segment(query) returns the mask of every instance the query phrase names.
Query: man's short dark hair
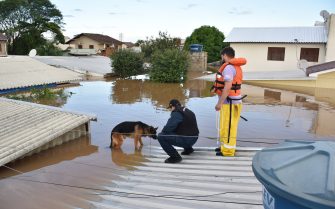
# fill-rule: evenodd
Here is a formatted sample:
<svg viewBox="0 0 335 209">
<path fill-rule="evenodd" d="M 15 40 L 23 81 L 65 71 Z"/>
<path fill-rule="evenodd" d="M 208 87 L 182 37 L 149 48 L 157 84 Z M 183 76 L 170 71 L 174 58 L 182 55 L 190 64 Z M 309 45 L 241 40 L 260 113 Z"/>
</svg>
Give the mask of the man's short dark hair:
<svg viewBox="0 0 335 209">
<path fill-rule="evenodd" d="M 221 55 L 225 55 L 231 58 L 234 58 L 235 56 L 235 50 L 231 47 L 226 47 L 222 49 L 221 54 Z"/>
<path fill-rule="evenodd" d="M 177 99 L 174 99 L 170 100 L 168 108 L 175 107 L 180 107 L 181 105 L 181 104 Z"/>
</svg>

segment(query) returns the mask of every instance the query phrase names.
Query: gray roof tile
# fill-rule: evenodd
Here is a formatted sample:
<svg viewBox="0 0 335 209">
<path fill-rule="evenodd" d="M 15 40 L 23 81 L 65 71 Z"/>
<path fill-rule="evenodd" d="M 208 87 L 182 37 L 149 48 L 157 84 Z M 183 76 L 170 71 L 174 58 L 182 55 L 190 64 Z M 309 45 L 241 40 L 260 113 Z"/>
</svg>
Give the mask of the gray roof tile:
<svg viewBox="0 0 335 209">
<path fill-rule="evenodd" d="M 298 43 L 327 43 L 327 35 L 326 30 L 324 26 L 314 26 L 312 27 L 275 27 L 253 28 L 233 28 L 233 29 L 224 41 L 230 43 L 296 43 L 295 38 Z"/>
</svg>

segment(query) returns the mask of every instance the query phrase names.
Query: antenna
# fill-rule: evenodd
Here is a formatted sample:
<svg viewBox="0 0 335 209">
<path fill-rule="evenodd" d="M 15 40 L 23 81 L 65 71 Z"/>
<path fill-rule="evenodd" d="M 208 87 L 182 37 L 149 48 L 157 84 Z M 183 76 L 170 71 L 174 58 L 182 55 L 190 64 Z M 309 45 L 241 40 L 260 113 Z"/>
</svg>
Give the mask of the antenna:
<svg viewBox="0 0 335 209">
<path fill-rule="evenodd" d="M 122 43 L 123 41 L 123 33 L 120 33 L 119 35 L 119 39 Z"/>
<path fill-rule="evenodd" d="M 330 15 L 328 11 L 327 10 L 323 10 L 320 12 L 320 16 L 323 17 L 324 21 L 326 22 L 329 18 Z"/>
</svg>

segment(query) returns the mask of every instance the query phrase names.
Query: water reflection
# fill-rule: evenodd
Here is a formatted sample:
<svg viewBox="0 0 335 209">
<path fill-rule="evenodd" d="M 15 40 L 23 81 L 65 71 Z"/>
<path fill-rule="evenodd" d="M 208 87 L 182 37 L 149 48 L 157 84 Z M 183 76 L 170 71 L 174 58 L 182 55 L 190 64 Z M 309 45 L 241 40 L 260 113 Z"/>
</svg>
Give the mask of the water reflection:
<svg viewBox="0 0 335 209">
<path fill-rule="evenodd" d="M 43 167 L 59 163 L 63 161 L 69 161 L 79 157 L 89 155 L 98 151 L 98 146 L 91 145 L 91 141 L 89 136 L 84 136 L 79 138 L 63 144 L 57 146 L 33 155 L 24 158 L 8 164 L 8 166 L 15 169 L 25 173 L 31 171 L 36 170 Z M 17 175 L 20 173 L 8 169 L 4 167 L 0 167 L 0 178 Z"/>
<path fill-rule="evenodd" d="M 308 129 L 307 129 L 309 133 L 314 134 L 314 139 L 325 137 L 335 137 L 335 130 L 332 125 L 335 123 L 335 111 L 333 107 L 323 103 L 316 101 L 312 96 L 303 95 L 293 92 L 270 89 L 265 89 L 260 87 L 245 85 L 244 92 L 249 95 L 245 100 L 245 104 L 251 104 L 280 105 L 284 105 L 288 108 L 273 108 L 272 107 L 273 115 L 282 114 L 284 119 L 286 116 L 285 125 L 286 128 L 296 127 L 297 121 L 301 121 L 302 124 L 310 124 Z M 311 138 L 295 134 L 297 138 L 311 139 Z M 261 95 L 262 91 L 264 96 Z"/>
<path fill-rule="evenodd" d="M 319 103 L 316 101 L 311 97 L 308 98 L 308 96 L 292 92 L 272 89 L 263 88 L 249 85 L 244 85 L 243 92 L 245 94 L 249 96 L 244 99 L 244 102 L 251 104 L 279 105 L 283 105 L 297 107 L 302 107 L 311 110 L 318 110 L 319 108 Z"/>
<path fill-rule="evenodd" d="M 281 92 L 269 90 L 270 89 L 264 89 L 264 99 L 267 100 L 272 100 L 280 102 L 281 100 Z"/>
<path fill-rule="evenodd" d="M 64 88 L 67 87 L 73 86 L 77 86 L 79 85 L 72 84 L 70 85 L 63 85 L 63 88 L 57 88 L 51 89 L 47 88 L 39 89 L 33 89 L 29 92 L 23 92 L 5 95 L 6 98 L 11 99 L 25 101 L 35 103 L 52 106 L 59 107 L 60 107 L 67 103 L 68 98 L 72 96 L 72 92 L 65 92 Z"/>
<path fill-rule="evenodd" d="M 197 72 L 193 72 L 188 74 L 188 80 L 184 84 L 168 83 L 160 83 L 154 82 L 147 80 L 140 80 L 118 79 L 113 82 L 111 93 L 111 99 L 113 103 L 122 104 L 132 104 L 136 102 L 140 102 L 144 100 L 148 99 L 157 107 L 164 107 L 167 105 L 171 98 L 176 98 L 184 104 L 188 98 L 199 97 L 204 97 L 211 96 L 209 92 L 210 86 L 211 84 L 205 81 L 201 80 L 193 79 L 203 74 Z"/>
<path fill-rule="evenodd" d="M 112 149 L 111 154 L 112 161 L 117 165 L 123 167 L 130 169 L 131 169 L 135 166 L 141 165 L 142 164 L 140 163 L 145 161 L 145 158 L 141 150 L 136 150 L 132 153 L 128 154 L 129 153 L 124 153 L 122 149 Z"/>
</svg>

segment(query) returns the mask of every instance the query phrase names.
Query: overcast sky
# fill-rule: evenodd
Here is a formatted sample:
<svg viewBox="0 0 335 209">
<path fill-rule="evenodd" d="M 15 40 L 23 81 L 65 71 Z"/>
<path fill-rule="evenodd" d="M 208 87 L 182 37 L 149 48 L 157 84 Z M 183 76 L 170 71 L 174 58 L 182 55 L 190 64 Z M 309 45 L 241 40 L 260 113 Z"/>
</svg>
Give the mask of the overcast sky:
<svg viewBox="0 0 335 209">
<path fill-rule="evenodd" d="M 321 10 L 325 9 L 331 12 L 335 13 L 335 0 L 229 0 L 134 0 L 51 0 L 61 11 L 64 16 L 65 28 L 64 34 L 71 38 L 76 34 L 85 32 L 92 33 L 99 33 L 109 35 L 117 39 L 123 34 L 123 41 L 135 41 L 139 39 L 144 39 L 149 36 L 157 36 L 158 31 L 166 31 L 174 37 L 185 38 L 191 34 L 194 29 L 204 25 L 208 25 L 215 26 L 227 36 L 233 27 L 268 27 L 291 26 L 313 26 L 314 22 L 322 19 L 319 14 Z"/>
</svg>

